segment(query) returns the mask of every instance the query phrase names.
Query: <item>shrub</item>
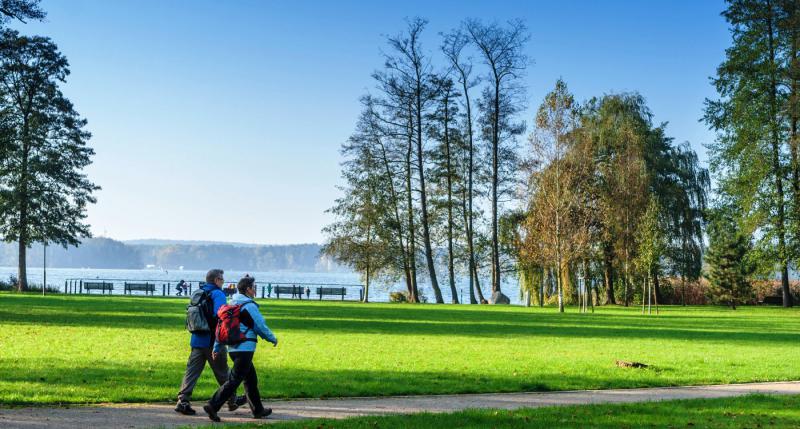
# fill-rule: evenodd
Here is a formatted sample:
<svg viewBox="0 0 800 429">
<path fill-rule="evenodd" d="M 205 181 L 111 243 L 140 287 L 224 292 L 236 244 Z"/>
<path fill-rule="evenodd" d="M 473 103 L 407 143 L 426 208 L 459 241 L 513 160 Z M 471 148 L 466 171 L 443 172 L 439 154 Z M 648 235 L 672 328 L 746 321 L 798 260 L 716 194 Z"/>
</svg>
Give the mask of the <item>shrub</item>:
<svg viewBox="0 0 800 429">
<path fill-rule="evenodd" d="M 26 292 L 35 293 L 41 293 L 43 285 L 39 284 L 29 284 Z M 51 286 L 47 286 L 45 290 L 46 294 L 58 294 L 64 292 L 56 287 Z"/>
<path fill-rule="evenodd" d="M 18 281 L 16 276 L 12 275 L 6 281 L 0 280 L 0 291 L 17 291 Z M 26 292 L 35 293 L 41 293 L 43 285 L 39 284 L 29 284 Z M 62 293 L 62 290 L 56 287 L 50 286 L 46 286 L 45 292 L 49 294 L 53 294 Z"/>
<path fill-rule="evenodd" d="M 17 280 L 15 276 L 11 275 L 9 277 L 7 281 L 0 280 L 0 291 L 12 291 L 16 290 Z"/>
<path fill-rule="evenodd" d="M 410 302 L 410 298 L 407 291 L 397 291 L 393 292 L 390 292 L 389 301 L 395 303 L 403 303 Z M 427 303 L 428 299 L 423 293 L 422 287 L 417 290 L 419 294 L 418 298 L 421 303 Z"/>
<path fill-rule="evenodd" d="M 398 291 L 396 292 L 390 292 L 389 299 L 390 302 L 397 303 L 403 303 L 408 302 L 408 292 L 404 291 Z"/>
<path fill-rule="evenodd" d="M 757 280 L 752 282 L 752 286 L 755 302 L 762 302 L 766 296 L 782 296 L 781 285 L 780 279 L 772 279 L 770 280 Z M 795 302 L 800 302 L 800 282 L 796 281 L 790 281 L 790 291 Z"/>
</svg>

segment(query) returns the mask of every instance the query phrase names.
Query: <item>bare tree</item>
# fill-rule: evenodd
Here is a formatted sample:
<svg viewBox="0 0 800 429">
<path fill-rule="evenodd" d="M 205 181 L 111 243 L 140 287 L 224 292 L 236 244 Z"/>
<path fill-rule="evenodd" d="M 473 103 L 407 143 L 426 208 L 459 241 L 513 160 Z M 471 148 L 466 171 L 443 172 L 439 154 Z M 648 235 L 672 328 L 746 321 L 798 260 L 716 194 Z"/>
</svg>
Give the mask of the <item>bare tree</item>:
<svg viewBox="0 0 800 429">
<path fill-rule="evenodd" d="M 476 289 L 481 301 L 485 301 L 481 290 L 475 255 L 474 230 L 474 223 L 475 211 L 473 207 L 474 199 L 474 175 L 475 169 L 474 164 L 475 152 L 472 104 L 469 90 L 478 84 L 478 80 L 471 77 L 473 67 L 470 60 L 463 58 L 463 51 L 470 42 L 469 36 L 461 28 L 444 36 L 442 50 L 452 66 L 461 89 L 462 104 L 464 109 L 464 133 L 466 137 L 466 162 L 464 168 L 466 172 L 466 185 L 464 191 L 465 195 L 463 199 L 464 205 L 463 209 L 468 257 L 468 262 L 470 297 L 470 304 L 477 304 L 475 293 Z"/>
<path fill-rule="evenodd" d="M 387 41 L 396 53 L 386 57 L 386 67 L 399 75 L 411 95 L 409 108 L 414 112 L 413 121 L 409 125 L 414 128 L 413 136 L 416 152 L 416 168 L 418 173 L 420 204 L 422 219 L 422 236 L 428 273 L 437 304 L 443 301 L 436 274 L 431 238 L 426 185 L 424 141 L 424 112 L 435 97 L 436 89 L 431 81 L 431 66 L 429 61 L 422 51 L 420 37 L 428 21 L 421 18 L 414 18 L 408 22 L 408 28 L 405 34 L 391 38 Z"/>
<path fill-rule="evenodd" d="M 516 171 L 513 165 L 513 151 L 503 149 L 524 131 L 524 124 L 516 124 L 512 121 L 521 109 L 524 90 L 520 83 L 520 78 L 529 62 L 522 50 L 529 38 L 526 27 L 521 20 L 510 21 L 505 27 L 496 23 L 484 24 L 477 20 L 468 20 L 465 24 L 465 30 L 481 55 L 484 63 L 488 67 L 487 78 L 488 86 L 485 88 L 481 105 L 484 139 L 489 142 L 491 165 L 490 173 L 491 189 L 491 247 L 492 269 L 492 292 L 500 292 L 501 278 L 500 253 L 498 235 L 499 202 L 502 194 L 501 183 L 503 173 Z"/>
</svg>

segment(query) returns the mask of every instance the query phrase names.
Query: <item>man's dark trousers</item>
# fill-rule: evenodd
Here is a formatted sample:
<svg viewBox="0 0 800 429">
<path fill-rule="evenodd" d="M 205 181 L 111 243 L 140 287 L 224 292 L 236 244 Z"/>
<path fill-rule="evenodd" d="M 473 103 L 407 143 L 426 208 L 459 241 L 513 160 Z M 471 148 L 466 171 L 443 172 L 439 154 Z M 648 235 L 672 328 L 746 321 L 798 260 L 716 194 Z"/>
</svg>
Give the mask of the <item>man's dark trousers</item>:
<svg viewBox="0 0 800 429">
<path fill-rule="evenodd" d="M 221 386 L 226 383 L 229 375 L 227 361 L 227 354 L 224 350 L 219 353 L 216 360 L 212 359 L 212 347 L 204 348 L 192 347 L 178 397 L 178 402 L 190 402 L 193 390 L 207 362 L 211 368 L 218 383 Z M 231 401 L 235 399 L 232 395 Z"/>
<path fill-rule="evenodd" d="M 252 362 L 253 360 L 254 352 L 231 352 L 230 355 L 233 362 L 233 366 L 228 379 L 215 393 L 208 404 L 217 412 L 224 403 L 234 397 L 236 389 L 243 381 L 246 396 L 249 406 L 254 416 L 260 416 L 264 411 L 263 405 L 261 401 L 256 371 Z"/>
</svg>

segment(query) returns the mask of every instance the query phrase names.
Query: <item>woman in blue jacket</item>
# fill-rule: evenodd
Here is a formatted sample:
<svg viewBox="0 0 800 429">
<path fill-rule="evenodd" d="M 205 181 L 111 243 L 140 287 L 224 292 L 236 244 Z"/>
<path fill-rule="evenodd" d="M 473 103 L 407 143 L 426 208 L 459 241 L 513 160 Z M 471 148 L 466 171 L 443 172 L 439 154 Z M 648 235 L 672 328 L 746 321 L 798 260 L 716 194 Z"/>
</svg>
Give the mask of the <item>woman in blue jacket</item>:
<svg viewBox="0 0 800 429">
<path fill-rule="evenodd" d="M 278 340 L 266 324 L 254 300 L 256 293 L 255 279 L 247 275 L 237 283 L 237 293 L 233 295 L 230 305 L 241 305 L 240 314 L 240 323 L 244 325 L 242 329 L 248 340 L 235 345 L 227 346 L 228 353 L 233 361 L 233 366 L 228 379 L 214 394 L 207 405 L 203 407 L 208 414 L 210 419 L 216 422 L 221 421 L 217 413 L 221 407 L 235 392 L 239 385 L 243 382 L 247 400 L 254 417 L 258 419 L 267 417 L 272 412 L 271 408 L 264 408 L 260 396 L 256 371 L 253 362 L 253 357 L 259 336 L 277 347 Z M 224 346 L 215 340 L 213 351 L 213 355 L 219 353 Z"/>
</svg>

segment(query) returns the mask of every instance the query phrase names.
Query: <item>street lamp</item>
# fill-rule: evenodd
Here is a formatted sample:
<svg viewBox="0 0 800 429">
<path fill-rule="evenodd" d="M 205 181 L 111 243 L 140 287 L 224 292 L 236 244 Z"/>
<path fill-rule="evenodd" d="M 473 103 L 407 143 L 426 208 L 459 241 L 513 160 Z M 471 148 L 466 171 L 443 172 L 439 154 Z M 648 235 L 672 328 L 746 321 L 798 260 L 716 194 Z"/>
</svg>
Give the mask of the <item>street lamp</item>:
<svg viewBox="0 0 800 429">
<path fill-rule="evenodd" d="M 46 272 L 47 266 L 47 241 L 45 240 L 43 244 L 43 279 L 42 294 L 44 297 L 47 284 L 47 270 Z"/>
</svg>

